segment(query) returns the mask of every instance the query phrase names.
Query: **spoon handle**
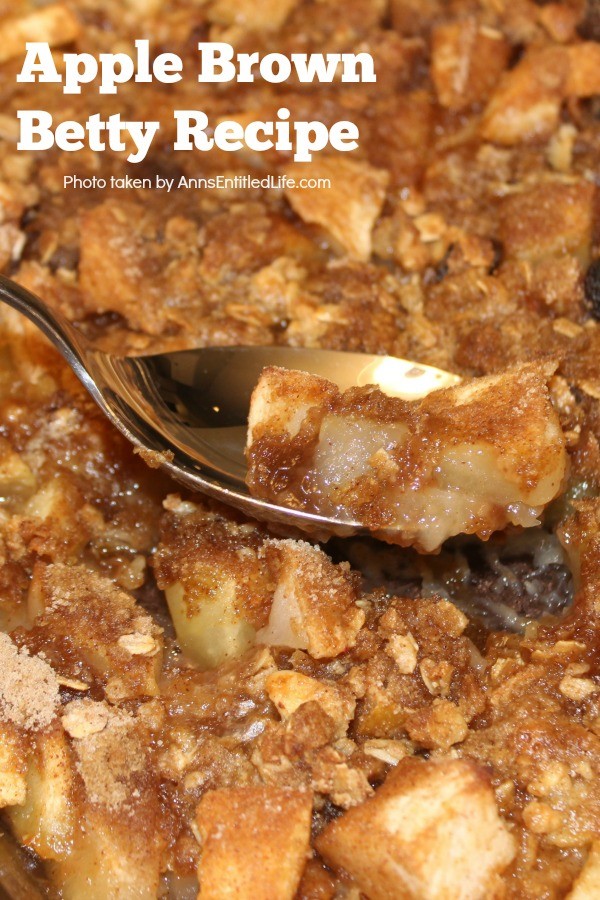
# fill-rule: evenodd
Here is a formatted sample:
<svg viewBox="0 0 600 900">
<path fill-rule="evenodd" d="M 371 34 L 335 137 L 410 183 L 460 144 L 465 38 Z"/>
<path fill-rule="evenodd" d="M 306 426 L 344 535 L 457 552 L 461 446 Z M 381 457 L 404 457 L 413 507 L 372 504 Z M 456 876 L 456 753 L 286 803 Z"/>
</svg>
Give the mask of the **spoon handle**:
<svg viewBox="0 0 600 900">
<path fill-rule="evenodd" d="M 85 370 L 83 358 L 88 343 L 85 337 L 67 321 L 65 317 L 58 312 L 49 309 L 42 300 L 25 288 L 7 277 L 0 274 L 0 300 L 24 315 L 38 327 L 55 346 L 73 368 L 80 378 Z"/>
</svg>

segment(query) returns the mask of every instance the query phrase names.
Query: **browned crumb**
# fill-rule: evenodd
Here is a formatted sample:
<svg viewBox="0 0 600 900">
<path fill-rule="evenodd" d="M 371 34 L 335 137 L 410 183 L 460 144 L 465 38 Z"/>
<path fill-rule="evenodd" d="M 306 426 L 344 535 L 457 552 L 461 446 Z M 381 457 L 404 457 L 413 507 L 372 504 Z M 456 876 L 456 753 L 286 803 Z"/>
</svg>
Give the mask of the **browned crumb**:
<svg viewBox="0 0 600 900">
<path fill-rule="evenodd" d="M 174 452 L 169 450 L 161 451 L 155 451 L 142 447 L 136 447 L 133 452 L 142 458 L 146 465 L 153 469 L 159 469 L 164 463 L 173 461 L 174 457 Z"/>
</svg>

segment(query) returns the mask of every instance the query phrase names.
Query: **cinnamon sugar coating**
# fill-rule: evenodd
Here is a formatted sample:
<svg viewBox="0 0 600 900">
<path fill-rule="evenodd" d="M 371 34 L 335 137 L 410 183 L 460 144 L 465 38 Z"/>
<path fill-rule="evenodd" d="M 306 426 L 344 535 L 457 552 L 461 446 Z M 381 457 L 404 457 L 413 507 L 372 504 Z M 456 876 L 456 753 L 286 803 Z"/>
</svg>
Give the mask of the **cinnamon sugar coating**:
<svg viewBox="0 0 600 900">
<path fill-rule="evenodd" d="M 352 388 L 343 393 L 323 378 L 272 367 L 264 370 L 251 398 L 246 456 L 248 460 L 247 482 L 253 494 L 273 502 L 363 524 L 384 540 L 428 551 L 436 550 L 446 538 L 462 533 L 474 533 L 483 538 L 510 524 L 527 527 L 538 523 L 541 512 L 562 490 L 568 473 L 565 440 L 546 385 L 557 364 L 549 363 L 521 366 L 499 375 L 436 391 L 419 401 L 408 402 L 389 397 L 376 387 Z"/>
</svg>

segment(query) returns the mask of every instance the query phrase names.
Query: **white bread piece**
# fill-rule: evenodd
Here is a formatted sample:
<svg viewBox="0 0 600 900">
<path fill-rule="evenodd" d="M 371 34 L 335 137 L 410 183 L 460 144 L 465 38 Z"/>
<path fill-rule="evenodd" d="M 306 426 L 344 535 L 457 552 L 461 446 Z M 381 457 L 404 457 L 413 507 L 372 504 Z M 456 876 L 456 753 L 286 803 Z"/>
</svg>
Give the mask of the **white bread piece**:
<svg viewBox="0 0 600 900">
<path fill-rule="evenodd" d="M 226 788 L 209 791 L 202 798 L 197 809 L 196 828 L 202 847 L 202 854 L 198 872 L 200 887 L 198 900 L 293 900 L 307 859 L 311 853 L 309 848 L 312 804 L 311 792 L 288 791 L 266 786 L 249 786 L 238 788 Z"/>
<path fill-rule="evenodd" d="M 579 876 L 574 883 L 571 891 L 567 896 L 566 900 L 596 900 L 600 895 L 600 841 L 596 841 L 592 846 L 586 862 Z"/>
<path fill-rule="evenodd" d="M 276 434 L 284 433 L 292 439 L 297 435 L 309 410 L 327 404 L 328 400 L 336 395 L 337 390 L 333 384 L 324 378 L 304 372 L 273 367 L 269 367 L 263 371 L 252 395 L 248 421 L 247 447 L 250 447 L 266 428 Z"/>
<path fill-rule="evenodd" d="M 64 45 L 73 41 L 78 37 L 81 31 L 81 26 L 75 15 L 65 3 L 55 3 L 19 17 L 7 18 L 0 24 L 0 64 L 25 54 L 25 42 L 39 42 L 48 43 L 51 47 Z"/>
<path fill-rule="evenodd" d="M 305 222 L 321 226 L 343 253 L 353 259 L 368 262 L 372 252 L 372 231 L 384 203 L 389 176 L 388 172 L 374 167 L 363 161 L 342 159 L 338 156 L 319 158 L 307 163 L 296 163 L 287 168 L 285 174 L 299 183 L 303 178 L 328 180 L 329 186 L 317 186 L 309 189 L 297 187 L 285 188 L 286 197 L 293 209 Z"/>
<path fill-rule="evenodd" d="M 406 758 L 399 763 L 373 797 L 329 824 L 317 840 L 317 849 L 329 864 L 349 871 L 369 900 L 487 900 L 494 895 L 498 874 L 514 859 L 515 843 L 498 813 L 492 788 L 483 772 L 470 760 L 423 761 Z"/>
</svg>

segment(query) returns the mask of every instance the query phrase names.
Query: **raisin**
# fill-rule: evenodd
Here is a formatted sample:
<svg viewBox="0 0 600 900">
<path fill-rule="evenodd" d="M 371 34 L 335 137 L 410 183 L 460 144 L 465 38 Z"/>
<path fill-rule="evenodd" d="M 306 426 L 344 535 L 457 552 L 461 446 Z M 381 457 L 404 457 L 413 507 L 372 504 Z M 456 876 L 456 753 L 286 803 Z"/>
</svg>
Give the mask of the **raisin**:
<svg viewBox="0 0 600 900">
<path fill-rule="evenodd" d="M 494 255 L 493 261 L 488 271 L 490 275 L 494 274 L 500 266 L 503 260 L 504 256 L 504 251 L 503 244 L 493 237 L 492 240 Z"/>
<path fill-rule="evenodd" d="M 54 252 L 48 261 L 48 266 L 52 272 L 56 272 L 59 268 L 70 270 L 75 270 L 79 262 L 79 250 L 77 247 L 59 246 Z"/>
<path fill-rule="evenodd" d="M 600 40 L 600 0 L 587 0 L 585 7 L 585 14 L 583 19 L 577 30 L 579 34 L 583 39 L 596 41 Z"/>
<path fill-rule="evenodd" d="M 591 312 L 595 319 L 600 320 L 600 258 L 593 261 L 590 265 L 587 272 L 584 283 L 585 295 L 591 307 Z"/>
</svg>

